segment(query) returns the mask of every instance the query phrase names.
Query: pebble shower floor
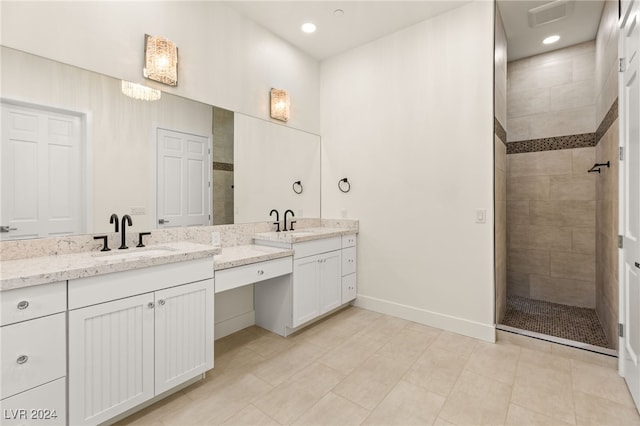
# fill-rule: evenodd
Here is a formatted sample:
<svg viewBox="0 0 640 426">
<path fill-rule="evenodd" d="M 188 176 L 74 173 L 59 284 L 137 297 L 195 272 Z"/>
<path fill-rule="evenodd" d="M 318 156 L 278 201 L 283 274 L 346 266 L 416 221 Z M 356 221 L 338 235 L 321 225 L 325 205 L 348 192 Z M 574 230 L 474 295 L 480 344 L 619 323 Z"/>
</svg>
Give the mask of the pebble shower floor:
<svg viewBox="0 0 640 426">
<path fill-rule="evenodd" d="M 509 326 L 534 332 L 589 344 L 600 347 L 611 348 L 594 309 L 583 308 L 537 300 L 510 295 L 507 299 L 507 306 L 503 324 Z"/>
</svg>

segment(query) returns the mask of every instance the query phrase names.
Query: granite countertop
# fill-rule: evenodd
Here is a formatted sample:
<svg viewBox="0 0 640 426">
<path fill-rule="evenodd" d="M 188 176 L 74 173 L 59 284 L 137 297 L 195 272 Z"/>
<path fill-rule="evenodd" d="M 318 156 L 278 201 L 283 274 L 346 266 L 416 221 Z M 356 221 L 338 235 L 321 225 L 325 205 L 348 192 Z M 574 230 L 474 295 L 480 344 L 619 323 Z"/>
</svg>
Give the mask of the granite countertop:
<svg viewBox="0 0 640 426">
<path fill-rule="evenodd" d="M 222 249 L 222 253 L 214 256 L 214 267 L 216 271 L 274 259 L 281 258 L 293 255 L 293 250 L 276 248 L 266 246 L 252 245 L 242 245 L 240 246 L 226 247 Z"/>
<path fill-rule="evenodd" d="M 221 248 L 208 245 L 185 242 L 173 242 L 154 245 L 149 245 L 143 248 L 131 248 L 127 250 L 113 250 L 109 252 L 96 251 L 62 255 L 36 257 L 32 258 L 7 261 L 3 261 L 0 267 L 0 291 L 92 276 L 190 260 L 211 257 L 221 252 Z"/>
<path fill-rule="evenodd" d="M 254 240 L 268 241 L 286 243 L 296 243 L 345 235 L 356 234 L 358 233 L 357 229 L 341 228 L 318 227 L 316 228 L 305 228 L 292 231 L 274 232 L 276 231 L 270 232 L 258 233 L 253 235 Z"/>
</svg>

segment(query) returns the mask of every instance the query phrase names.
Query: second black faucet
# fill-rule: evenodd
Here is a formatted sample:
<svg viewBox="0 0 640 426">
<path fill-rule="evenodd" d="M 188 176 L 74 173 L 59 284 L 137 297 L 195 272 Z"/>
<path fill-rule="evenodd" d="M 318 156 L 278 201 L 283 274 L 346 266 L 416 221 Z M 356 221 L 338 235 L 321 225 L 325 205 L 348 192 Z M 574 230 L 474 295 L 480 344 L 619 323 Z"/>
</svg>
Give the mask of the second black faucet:
<svg viewBox="0 0 640 426">
<path fill-rule="evenodd" d="M 128 249 L 127 245 L 126 244 L 126 226 L 132 226 L 132 222 L 131 217 L 127 214 L 126 214 L 122 217 L 121 232 L 121 245 L 118 249 Z"/>
</svg>

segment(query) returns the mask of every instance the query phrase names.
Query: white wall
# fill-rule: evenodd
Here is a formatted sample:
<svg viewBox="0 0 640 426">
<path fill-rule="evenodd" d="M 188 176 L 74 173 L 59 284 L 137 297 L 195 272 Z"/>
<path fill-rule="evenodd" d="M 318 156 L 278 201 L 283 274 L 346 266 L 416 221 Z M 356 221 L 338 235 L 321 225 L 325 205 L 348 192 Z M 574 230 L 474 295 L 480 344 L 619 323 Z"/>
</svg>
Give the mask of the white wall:
<svg viewBox="0 0 640 426">
<path fill-rule="evenodd" d="M 288 89 L 292 100 L 289 126 L 319 133 L 318 89 L 319 67 L 317 61 L 308 56 L 220 2 L 200 1 L 84 2 L 76 1 L 60 2 L 1 1 L 0 6 L 1 44 L 118 78 L 151 85 L 166 91 L 238 112 L 267 119 L 270 87 Z M 177 88 L 152 83 L 142 77 L 144 37 L 145 33 L 167 37 L 176 43 L 179 49 L 179 83 Z"/>
<path fill-rule="evenodd" d="M 328 60 L 321 64 L 321 133 L 323 140 L 322 173 L 322 217 L 339 217 L 343 214 L 360 220 L 360 236 L 358 248 L 358 305 L 488 340 L 494 340 L 493 176 L 493 2 L 477 1 Z M 343 194 L 337 188 L 337 181 L 344 176 L 352 183 L 351 193 Z M 487 209 L 487 224 L 475 224 L 475 208 Z"/>
<path fill-rule="evenodd" d="M 303 217 L 312 218 L 320 217 L 320 136 L 240 114 L 236 114 L 234 120 L 234 223 L 243 223 L 276 220 L 268 215 L 272 209 L 278 209 L 282 223 L 286 209 L 294 210 L 295 220 Z M 297 194 L 292 190 L 295 181 L 301 181 L 303 193 Z"/>
</svg>

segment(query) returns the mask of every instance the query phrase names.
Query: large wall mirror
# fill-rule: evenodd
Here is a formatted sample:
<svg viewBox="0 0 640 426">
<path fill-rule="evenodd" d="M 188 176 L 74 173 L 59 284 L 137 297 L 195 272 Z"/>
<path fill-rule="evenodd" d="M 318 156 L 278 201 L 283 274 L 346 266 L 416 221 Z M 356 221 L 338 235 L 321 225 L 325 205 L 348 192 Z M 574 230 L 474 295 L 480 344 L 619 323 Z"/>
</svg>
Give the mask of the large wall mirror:
<svg viewBox="0 0 640 426">
<path fill-rule="evenodd" d="M 0 240 L 113 232 L 109 219 L 112 213 L 131 215 L 136 231 L 165 227 L 227 224 L 270 220 L 269 211 L 291 209 L 300 217 L 320 217 L 320 136 L 166 93 L 154 101 L 133 99 L 123 94 L 121 80 L 2 46 L 1 50 L 2 144 L 0 148 L 1 185 Z M 303 192 L 295 191 L 292 184 L 302 181 Z"/>
</svg>

